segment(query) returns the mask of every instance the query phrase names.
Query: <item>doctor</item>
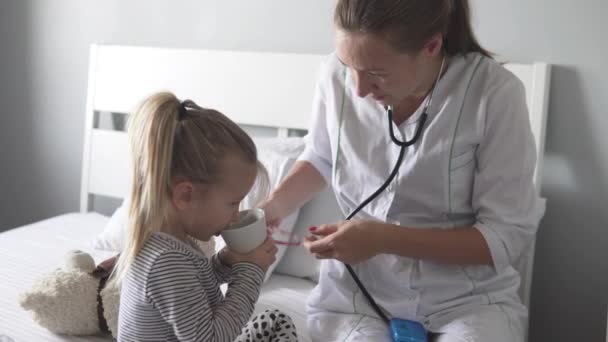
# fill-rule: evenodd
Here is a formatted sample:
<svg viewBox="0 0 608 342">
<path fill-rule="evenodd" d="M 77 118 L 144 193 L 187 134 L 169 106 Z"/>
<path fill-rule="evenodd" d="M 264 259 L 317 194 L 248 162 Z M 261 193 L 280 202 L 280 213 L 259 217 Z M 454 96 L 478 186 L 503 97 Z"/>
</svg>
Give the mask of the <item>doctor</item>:
<svg viewBox="0 0 608 342">
<path fill-rule="evenodd" d="M 405 149 L 395 179 L 351 220 L 313 227 L 305 245 L 317 258 L 322 259 L 320 280 L 308 301 L 308 325 L 314 341 L 390 341 L 389 329 L 344 266 L 349 264 L 385 316 L 419 321 L 431 332 L 431 340 L 437 342 L 516 342 L 524 340 L 527 311 L 517 295 L 521 277 L 513 266 L 532 241 L 544 210 L 533 184 L 536 155 L 522 83 L 498 63 L 479 45 L 471 29 L 468 0 L 338 0 L 335 11 L 336 49 L 324 66 L 313 103 L 312 121 L 305 151 L 288 176 L 263 205 L 270 225 L 275 225 L 328 184 L 332 186 L 345 217 L 384 183 L 398 160 L 401 148 L 391 140 L 386 108 L 392 108 L 392 128 L 398 141 L 415 141 Z"/>
</svg>

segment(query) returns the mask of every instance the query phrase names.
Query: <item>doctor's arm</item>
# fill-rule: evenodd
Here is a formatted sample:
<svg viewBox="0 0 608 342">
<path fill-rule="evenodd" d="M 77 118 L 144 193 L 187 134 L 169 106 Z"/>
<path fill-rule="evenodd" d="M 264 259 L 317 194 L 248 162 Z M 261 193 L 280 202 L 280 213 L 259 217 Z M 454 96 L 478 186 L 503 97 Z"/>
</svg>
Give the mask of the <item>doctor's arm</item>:
<svg viewBox="0 0 608 342">
<path fill-rule="evenodd" d="M 313 231 L 314 237 L 306 237 L 305 246 L 318 258 L 323 259 L 331 258 L 353 264 L 366 260 L 378 254 L 394 254 L 419 259 L 426 259 L 449 264 L 481 264 L 490 265 L 493 261 L 488 245 L 479 230 L 472 226 L 450 229 L 420 229 L 404 227 L 375 221 L 361 220 L 352 220 L 333 224 L 323 225 Z"/>
<path fill-rule="evenodd" d="M 325 180 L 316 168 L 310 163 L 306 161 L 297 161 L 283 181 L 279 185 L 271 194 L 268 199 L 260 205 L 265 211 L 268 225 L 272 227 L 278 226 L 279 221 L 309 201 L 315 194 L 325 188 L 326 184 Z"/>
<path fill-rule="evenodd" d="M 474 178 L 472 204 L 477 220 L 472 226 L 447 229 L 418 229 L 414 227 L 404 227 L 381 222 L 357 220 L 322 226 L 315 231 L 316 236 L 306 240 L 307 248 L 319 258 L 334 258 L 350 263 L 360 262 L 376 255 L 385 253 L 452 264 L 481 264 L 492 265 L 499 271 L 515 263 L 532 242 L 540 219 L 544 212 L 544 202 L 539 198 L 533 182 L 536 159 L 533 136 L 530 127 L 523 86 L 519 81 L 515 80 L 495 88 L 487 99 L 487 114 L 484 134 L 476 153 L 477 163 Z"/>
<path fill-rule="evenodd" d="M 306 139 L 306 147 L 286 177 L 260 206 L 265 211 L 267 222 L 270 227 L 277 227 L 281 220 L 313 198 L 317 193 L 326 187 L 331 173 L 331 148 L 326 119 L 326 102 L 320 85 L 317 85 L 312 108 L 312 119 Z"/>
<path fill-rule="evenodd" d="M 377 229 L 376 238 L 380 253 L 394 254 L 421 259 L 427 259 L 450 264 L 476 264 L 491 265 L 493 261 L 489 247 L 480 231 L 472 226 L 449 229 L 416 229 L 384 224 Z"/>
</svg>

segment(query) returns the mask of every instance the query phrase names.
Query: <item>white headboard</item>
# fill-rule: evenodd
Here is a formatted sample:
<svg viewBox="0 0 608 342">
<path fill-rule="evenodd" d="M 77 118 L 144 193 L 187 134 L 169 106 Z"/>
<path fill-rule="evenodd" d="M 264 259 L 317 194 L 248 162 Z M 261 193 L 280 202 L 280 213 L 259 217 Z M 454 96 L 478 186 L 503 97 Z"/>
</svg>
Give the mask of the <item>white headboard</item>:
<svg viewBox="0 0 608 342">
<path fill-rule="evenodd" d="M 96 113 L 103 112 L 130 113 L 142 99 L 156 91 L 169 90 L 182 99 L 189 98 L 204 106 L 216 109 L 230 116 L 232 120 L 240 124 L 278 128 L 278 135 L 286 135 L 288 129 L 306 129 L 319 68 L 324 56 L 317 55 L 239 52 L 118 46 L 93 45 L 90 50 L 90 59 L 81 191 L 81 212 L 89 211 L 91 194 L 122 198 L 127 191 L 129 178 L 126 133 L 96 128 Z"/>
<path fill-rule="evenodd" d="M 138 102 L 151 93 L 162 90 L 170 90 L 182 99 L 189 98 L 204 106 L 217 109 L 228 115 L 237 123 L 278 128 L 278 135 L 287 135 L 288 129 L 307 129 L 310 110 L 319 67 L 325 55 L 240 52 L 98 45 L 93 45 L 90 50 L 90 62 L 85 127 L 80 209 L 83 213 L 89 211 L 91 195 L 99 195 L 122 198 L 128 190 L 130 176 L 126 136 L 124 132 L 97 128 L 98 112 L 130 113 Z M 550 70 L 549 65 L 540 63 L 525 65 L 508 63 L 506 67 L 522 80 L 525 86 L 531 121 L 539 153 L 536 181 L 538 187 L 544 144 Z M 524 279 L 522 286 L 522 298 L 528 305 L 533 253 L 533 249 L 521 268 Z"/>
<path fill-rule="evenodd" d="M 535 63 L 533 64 L 505 64 L 504 67 L 509 70 L 519 78 L 524 84 L 526 91 L 526 98 L 528 106 L 531 126 L 535 139 L 536 146 L 538 153 L 538 158 L 535 177 L 535 183 L 540 194 L 542 166 L 545 141 L 545 132 L 548 106 L 548 102 L 550 83 L 550 65 L 545 63 Z"/>
<path fill-rule="evenodd" d="M 533 64 L 506 64 L 505 67 L 516 75 L 524 84 L 526 91 L 526 98 L 528 106 L 531 126 L 535 139 L 536 147 L 538 152 L 537 163 L 535 174 L 535 182 L 538 193 L 540 194 L 542 168 L 545 142 L 545 132 L 549 100 L 548 100 L 550 84 L 550 65 L 545 63 L 535 63 Z M 528 308 L 530 305 L 530 299 L 535 249 L 535 240 L 528 250 L 527 255 L 522 256 L 516 268 L 520 271 L 522 278 L 521 286 L 519 292 L 521 300 Z"/>
</svg>

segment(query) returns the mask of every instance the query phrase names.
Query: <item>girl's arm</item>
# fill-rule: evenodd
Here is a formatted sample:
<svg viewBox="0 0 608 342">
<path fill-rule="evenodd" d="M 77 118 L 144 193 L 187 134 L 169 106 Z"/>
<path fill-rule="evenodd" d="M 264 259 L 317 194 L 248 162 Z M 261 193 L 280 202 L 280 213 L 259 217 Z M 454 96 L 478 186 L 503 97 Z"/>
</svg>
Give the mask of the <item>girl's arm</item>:
<svg viewBox="0 0 608 342">
<path fill-rule="evenodd" d="M 180 341 L 232 342 L 238 336 L 250 317 L 254 309 L 254 305 L 258 298 L 264 274 L 263 270 L 255 264 L 242 262 L 234 264 L 232 268 L 231 280 L 224 300 L 214 307 L 210 305 L 209 295 L 202 285 L 206 279 L 213 281 L 211 274 L 201 274 L 200 268 L 190 261 L 188 257 L 179 251 L 170 251 L 159 256 L 150 270 L 145 289 L 146 295 L 159 311 L 164 320 L 173 327 L 173 331 Z"/>
<path fill-rule="evenodd" d="M 211 260 L 212 267 L 218 283 L 222 284 L 230 282 L 230 276 L 233 269 L 222 262 L 222 258 L 221 256 L 222 250 L 212 256 L 210 260 Z"/>
</svg>

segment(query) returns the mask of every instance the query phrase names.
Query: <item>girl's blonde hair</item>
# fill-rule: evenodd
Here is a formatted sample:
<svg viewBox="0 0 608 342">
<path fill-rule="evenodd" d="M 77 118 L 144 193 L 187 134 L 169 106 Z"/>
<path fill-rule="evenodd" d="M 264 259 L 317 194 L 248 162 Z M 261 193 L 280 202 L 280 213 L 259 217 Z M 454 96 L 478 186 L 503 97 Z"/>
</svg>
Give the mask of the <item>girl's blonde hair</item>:
<svg viewBox="0 0 608 342">
<path fill-rule="evenodd" d="M 128 269 L 152 232 L 157 232 L 168 223 L 168 216 L 171 205 L 172 181 L 177 178 L 200 183 L 212 184 L 218 181 L 221 160 L 229 153 L 237 153 L 246 161 L 257 164 L 260 175 L 267 180 L 267 173 L 258 160 L 255 144 L 246 132 L 223 114 L 215 110 L 202 108 L 190 100 L 182 102 L 170 92 L 161 92 L 146 98 L 129 118 L 128 131 L 132 170 L 131 200 L 124 246 L 113 273 L 113 281 L 120 283 L 124 278 Z"/>
</svg>

